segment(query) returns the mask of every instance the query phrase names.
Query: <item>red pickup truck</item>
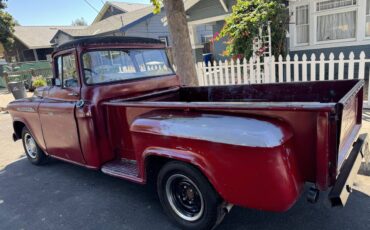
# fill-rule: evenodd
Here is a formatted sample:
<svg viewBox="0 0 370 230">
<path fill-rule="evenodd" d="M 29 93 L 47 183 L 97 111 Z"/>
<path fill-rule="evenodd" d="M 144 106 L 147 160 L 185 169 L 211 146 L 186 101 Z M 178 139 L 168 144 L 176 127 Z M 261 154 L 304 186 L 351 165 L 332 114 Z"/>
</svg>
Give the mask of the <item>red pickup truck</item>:
<svg viewBox="0 0 370 230">
<path fill-rule="evenodd" d="M 362 159 L 368 156 L 366 135 L 359 135 L 361 124 L 364 81 L 355 80 L 297 83 L 196 87 L 182 87 L 167 58 L 165 47 L 159 40 L 128 37 L 104 37 L 77 40 L 61 45 L 53 54 L 54 76 L 51 87 L 39 88 L 33 97 L 14 101 L 7 106 L 13 119 L 14 141 L 22 139 L 26 154 L 32 164 L 44 164 L 49 157 L 55 158 L 103 172 L 109 175 L 142 184 L 152 180 L 156 182 L 158 194 L 165 211 L 181 227 L 187 229 L 210 229 L 220 223 L 226 213 L 235 205 L 261 210 L 282 212 L 292 207 L 300 196 L 306 182 L 312 183 L 308 198 L 312 202 L 317 200 L 319 192 L 330 189 L 329 198 L 334 206 L 345 204 Z"/>
</svg>

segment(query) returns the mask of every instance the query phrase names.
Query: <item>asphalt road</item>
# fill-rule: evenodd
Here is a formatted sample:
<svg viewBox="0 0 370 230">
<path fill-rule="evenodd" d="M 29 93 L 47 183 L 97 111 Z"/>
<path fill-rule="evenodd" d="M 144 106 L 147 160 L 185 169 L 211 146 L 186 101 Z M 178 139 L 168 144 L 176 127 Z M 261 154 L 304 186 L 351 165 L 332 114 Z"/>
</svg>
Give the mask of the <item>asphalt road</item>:
<svg viewBox="0 0 370 230">
<path fill-rule="evenodd" d="M 8 229 L 94 229 L 176 229 L 163 213 L 154 190 L 148 186 L 142 186 L 107 176 L 99 172 L 92 171 L 76 166 L 56 161 L 44 166 L 39 167 L 29 164 L 26 159 L 22 159 L 6 166 L 4 170 L 0 172 L 0 229 Z M 325 201 L 326 194 L 322 194 L 320 202 L 314 205 L 306 203 L 304 196 L 299 201 L 289 212 L 279 214 L 263 212 L 236 207 L 226 217 L 219 229 L 348 229 L 370 229 L 370 197 L 355 191 L 351 196 L 345 208 L 331 209 Z"/>
</svg>

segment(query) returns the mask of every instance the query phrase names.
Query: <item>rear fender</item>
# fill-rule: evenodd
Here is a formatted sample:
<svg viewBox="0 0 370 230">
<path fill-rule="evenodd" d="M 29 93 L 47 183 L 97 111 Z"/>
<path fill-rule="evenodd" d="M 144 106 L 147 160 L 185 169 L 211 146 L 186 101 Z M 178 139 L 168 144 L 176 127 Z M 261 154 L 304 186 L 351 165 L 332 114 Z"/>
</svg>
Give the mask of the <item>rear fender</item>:
<svg viewBox="0 0 370 230">
<path fill-rule="evenodd" d="M 149 157 L 154 156 L 163 158 L 171 160 L 175 160 L 187 163 L 196 167 L 205 175 L 213 186 L 216 186 L 215 179 L 211 173 L 213 168 L 212 165 L 208 164 L 206 159 L 200 155 L 194 153 L 190 151 L 181 149 L 174 149 L 158 147 L 149 147 L 144 151 L 142 159 L 142 164 L 139 164 L 142 166 L 141 171 L 145 181 L 147 178 L 146 168 L 148 161 Z"/>
<path fill-rule="evenodd" d="M 280 120 L 265 118 L 252 118 L 223 115 L 174 111 L 154 111 L 137 117 L 130 127 L 136 158 L 140 167 L 140 175 L 146 179 L 145 167 L 149 156 L 154 156 L 181 161 L 197 167 L 209 181 L 224 200 L 229 203 L 246 207 L 270 211 L 286 211 L 294 204 L 301 192 L 303 183 L 296 162 L 293 133 L 289 125 Z"/>
</svg>

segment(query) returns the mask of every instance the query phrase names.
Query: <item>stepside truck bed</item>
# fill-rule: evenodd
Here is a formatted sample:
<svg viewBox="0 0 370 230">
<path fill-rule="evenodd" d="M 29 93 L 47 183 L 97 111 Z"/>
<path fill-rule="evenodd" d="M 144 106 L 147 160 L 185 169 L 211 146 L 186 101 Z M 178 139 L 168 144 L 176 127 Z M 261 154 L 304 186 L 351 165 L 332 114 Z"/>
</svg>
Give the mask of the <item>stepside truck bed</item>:
<svg viewBox="0 0 370 230">
<path fill-rule="evenodd" d="M 104 103 L 106 108 L 110 133 L 129 132 L 130 126 L 136 118 L 151 111 L 158 111 L 163 114 L 168 114 L 172 112 L 218 114 L 232 116 L 274 119 L 288 124 L 293 134 L 293 144 L 300 176 L 304 182 L 313 182 L 319 190 L 326 190 L 330 187 L 334 186 L 331 196 L 333 205 L 345 204 L 351 185 L 351 179 L 359 167 L 357 155 L 362 154 L 366 137 L 361 136 L 356 143 L 361 124 L 363 93 L 363 81 L 355 80 L 346 80 L 344 81 L 335 81 L 296 83 L 248 85 L 232 86 L 193 87 L 183 87 L 169 89 L 123 100 L 118 99 L 109 101 Z M 123 142 L 117 135 L 111 137 L 113 147 L 128 152 L 135 152 L 128 136 Z M 359 151 L 353 151 L 352 146 L 355 141 Z M 117 125 L 117 116 L 125 121 Z M 132 159 L 139 158 L 133 154 Z M 219 132 L 226 132 L 224 129 Z"/>
</svg>

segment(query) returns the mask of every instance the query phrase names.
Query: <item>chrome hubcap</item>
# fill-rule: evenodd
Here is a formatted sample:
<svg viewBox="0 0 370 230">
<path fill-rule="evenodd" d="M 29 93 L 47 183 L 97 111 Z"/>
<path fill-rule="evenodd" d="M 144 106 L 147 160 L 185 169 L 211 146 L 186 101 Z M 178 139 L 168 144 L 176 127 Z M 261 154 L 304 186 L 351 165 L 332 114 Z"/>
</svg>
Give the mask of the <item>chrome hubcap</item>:
<svg viewBox="0 0 370 230">
<path fill-rule="evenodd" d="M 35 159 L 36 157 L 37 152 L 37 148 L 36 143 L 32 136 L 28 133 L 27 132 L 24 136 L 24 141 L 27 153 L 31 158 Z"/>
<path fill-rule="evenodd" d="M 171 207 L 175 213 L 183 219 L 189 221 L 195 221 L 201 218 L 204 211 L 204 202 L 203 197 L 199 189 L 193 181 L 187 177 L 183 175 L 179 174 L 175 174 L 170 176 L 166 183 L 166 193 L 168 201 Z"/>
</svg>

